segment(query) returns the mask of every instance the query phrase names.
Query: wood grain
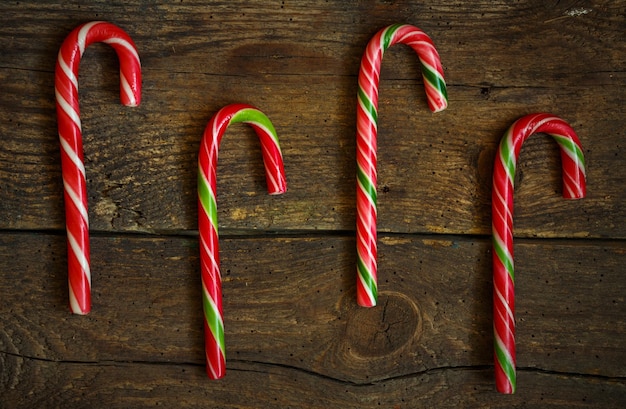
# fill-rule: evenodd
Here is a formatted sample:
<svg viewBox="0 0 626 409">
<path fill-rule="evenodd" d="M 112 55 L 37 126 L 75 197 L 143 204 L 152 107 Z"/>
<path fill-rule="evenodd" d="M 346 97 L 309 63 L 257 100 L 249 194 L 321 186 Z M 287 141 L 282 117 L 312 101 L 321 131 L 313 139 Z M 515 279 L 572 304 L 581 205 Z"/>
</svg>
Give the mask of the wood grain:
<svg viewBox="0 0 626 409">
<path fill-rule="evenodd" d="M 490 370 L 462 368 L 441 370 L 364 385 L 354 385 L 283 367 L 271 367 L 258 363 L 235 363 L 229 376 L 218 382 L 208 382 L 201 370 L 194 366 L 177 364 L 156 366 L 145 363 L 101 363 L 97 365 L 26 360 L 17 357 L 0 355 L 0 365 L 6 365 L 16 372 L 17 377 L 11 379 L 16 387 L 3 396 L 11 408 L 28 408 L 42 406 L 53 408 L 78 408 L 86 406 L 100 407 L 105 400 L 108 407 L 114 408 L 163 406 L 168 407 L 256 408 L 291 407 L 323 408 L 330 407 L 361 408 L 406 408 L 426 406 L 436 408 L 522 408 L 530 406 L 552 409 L 577 407 L 606 408 L 621 408 L 626 391 L 625 383 L 606 379 L 592 379 L 571 375 L 555 375 L 524 370 L 519 372 L 519 381 L 525 387 L 514 396 L 494 394 Z M 23 395 L 15 392 L 23 390 L 32 391 Z"/>
<path fill-rule="evenodd" d="M 80 84 L 92 229 L 106 231 L 195 230 L 195 186 L 197 150 L 204 126 L 221 106 L 236 101 L 254 103 L 274 121 L 283 145 L 290 193 L 281 199 L 265 197 L 258 145 L 249 130 L 238 127 L 229 131 L 220 154 L 219 184 L 220 222 L 224 228 L 270 230 L 352 230 L 354 222 L 354 164 L 356 72 L 364 45 L 381 20 L 398 13 L 398 6 L 375 8 L 383 14 L 372 21 L 347 23 L 359 10 L 337 10 L 337 5 L 311 3 L 285 13 L 299 17 L 289 24 L 278 18 L 274 5 L 259 6 L 254 13 L 232 6 L 211 7 L 192 14 L 198 5 L 161 6 L 143 22 L 116 17 L 137 15 L 137 5 L 132 3 L 107 15 L 130 32 L 140 48 L 144 69 L 144 95 L 142 107 L 130 109 L 118 105 L 115 53 L 100 44 L 89 48 L 81 65 Z M 550 9 L 541 2 L 528 2 L 513 15 L 508 5 L 496 2 L 483 11 L 488 17 L 460 19 L 459 13 L 442 4 L 423 19 L 416 18 L 424 11 L 417 5 L 415 23 L 430 32 L 442 53 L 450 89 L 450 109 L 434 116 L 426 110 L 416 59 L 406 47 L 393 47 L 384 59 L 381 87 L 380 124 L 380 226 L 382 231 L 463 234 L 488 234 L 489 228 L 491 171 L 495 148 L 505 129 L 520 116 L 534 111 L 549 110 L 569 121 L 580 134 L 588 161 L 589 197 L 579 203 L 564 203 L 560 198 L 558 155 L 553 142 L 538 137 L 525 145 L 520 162 L 515 233 L 528 237 L 624 237 L 623 172 L 609 172 L 622 162 L 624 92 L 618 85 L 623 82 L 624 57 L 610 46 L 623 35 L 624 20 L 615 16 L 621 7 L 609 2 L 578 18 L 569 17 L 545 23 L 571 7 Z M 7 84 L 1 97 L 4 145 L 0 153 L 0 186 L 8 198 L 0 203 L 4 228 L 33 229 L 62 229 L 63 221 L 60 169 L 53 100 L 53 63 L 58 45 L 79 16 L 84 21 L 89 11 L 59 14 L 50 3 L 52 18 L 41 22 L 38 42 L 20 30 L 3 36 L 2 81 Z M 241 25 L 257 27 L 264 13 L 271 15 L 266 28 L 252 34 Z M 17 12 L 30 16 L 23 2 L 17 11 L 8 6 L 3 18 L 9 21 Z M 477 35 L 466 35 L 471 26 Z"/>
<path fill-rule="evenodd" d="M 451 238 L 434 239 L 425 235 L 381 238 L 381 307 L 370 309 L 356 307 L 350 250 L 355 245 L 352 238 L 325 236 L 314 238 L 231 238 L 222 240 L 222 262 L 228 362 L 262 363 L 270 367 L 285 367 L 352 384 L 368 384 L 432 371 L 467 367 L 473 370 L 491 366 L 491 304 L 488 242 Z M 203 360 L 200 290 L 197 268 L 197 239 L 189 238 L 96 237 L 93 242 L 94 310 L 88 317 L 70 316 L 65 304 L 67 299 L 63 236 L 23 234 L 2 235 L 2 260 L 25 260 L 36 254 L 26 265 L 7 261 L 2 267 L 3 325 L 0 350 L 7 355 L 44 361 L 93 363 L 120 362 L 150 362 L 156 366 L 193 363 L 201 371 Z M 626 253 L 621 245 L 606 243 L 602 245 L 554 242 L 539 245 L 531 240 L 518 246 L 518 364 L 523 369 L 559 374 L 617 379 L 624 378 L 624 317 L 626 305 L 620 285 Z M 24 270 L 41 273 L 24 275 Z"/>
<path fill-rule="evenodd" d="M 626 306 L 624 288 L 626 198 L 624 165 L 626 86 L 626 1 L 403 1 L 175 1 L 76 2 L 26 1 L 0 3 L 0 404 L 0 408 L 63 407 L 193 407 L 240 408 L 296 407 L 399 408 L 621 408 L 626 401 Z M 98 43 L 86 49 L 79 76 L 92 240 L 93 312 L 85 317 L 71 316 L 67 307 L 66 256 L 60 161 L 54 101 L 54 63 L 62 40 L 78 23 L 106 19 L 124 28 L 137 44 L 143 67 L 143 102 L 137 109 L 119 105 L 118 64 L 113 50 Z M 516 176 L 515 205 L 518 391 L 513 397 L 495 393 L 492 355 L 490 219 L 491 173 L 496 147 L 507 127 L 520 116 L 537 111 L 550 111 L 571 123 L 581 138 L 587 163 L 588 197 L 577 202 L 561 199 L 558 147 L 547 135 L 537 135 L 524 143 Z M 408 47 L 396 46 L 386 52 L 381 74 L 379 116 L 379 308 L 357 308 L 355 301 L 355 103 L 359 62 L 367 41 L 379 29 L 396 21 L 417 25 L 431 36 L 441 54 L 450 98 L 448 110 L 432 115 L 426 107 L 418 61 Z M 266 196 L 258 141 L 247 126 L 233 126 L 223 140 L 217 172 L 228 374 L 224 380 L 212 383 L 205 377 L 196 222 L 196 161 L 201 135 L 213 112 L 231 102 L 248 102 L 261 108 L 276 125 L 283 150 L 289 190 L 284 196 Z"/>
</svg>

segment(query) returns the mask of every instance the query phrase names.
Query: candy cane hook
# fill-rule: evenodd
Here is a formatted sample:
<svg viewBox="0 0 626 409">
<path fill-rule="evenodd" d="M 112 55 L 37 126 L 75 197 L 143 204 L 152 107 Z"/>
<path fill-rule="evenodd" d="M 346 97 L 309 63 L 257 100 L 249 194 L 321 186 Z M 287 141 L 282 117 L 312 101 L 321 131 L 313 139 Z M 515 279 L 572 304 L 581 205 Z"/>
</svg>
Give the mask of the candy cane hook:
<svg viewBox="0 0 626 409">
<path fill-rule="evenodd" d="M 81 58 L 87 46 L 95 42 L 104 42 L 113 47 L 118 55 L 120 66 L 120 81 L 121 103 L 127 106 L 139 106 L 141 95 L 141 70 L 139 57 L 134 44 L 128 35 L 119 27 L 106 22 L 95 21 L 81 25 L 73 30 L 64 41 L 58 54 L 55 71 L 55 89 L 58 130 L 60 140 L 68 251 L 69 302 L 72 313 L 84 315 L 91 310 L 91 283 L 89 241 L 88 206 L 85 171 L 83 159 L 82 136 L 78 96 L 78 71 Z"/>
<path fill-rule="evenodd" d="M 216 192 L 216 172 L 219 146 L 223 135 L 230 123 L 247 123 L 253 128 L 260 139 L 268 189 L 269 194 L 280 194 L 286 192 L 286 183 L 282 155 L 275 129 L 265 114 L 250 105 L 240 104 L 233 104 L 224 107 L 214 115 L 206 127 L 201 144 L 198 162 L 198 224 L 200 239 L 200 254 L 204 316 L 206 367 L 208 376 L 212 379 L 222 378 L 225 374 L 225 349 L 219 252 Z"/>
<path fill-rule="evenodd" d="M 517 160 L 523 143 L 531 134 L 544 132 L 552 136 L 560 147 L 562 167 L 563 197 L 567 199 L 583 198 L 586 193 L 586 179 L 584 158 L 580 142 L 574 130 L 562 119 L 546 113 L 536 113 L 521 118 L 512 124 L 502 139 L 494 166 L 492 198 L 493 270 L 494 292 L 494 353 L 496 386 L 499 392 L 507 394 L 515 393 L 516 387 L 515 321 L 514 310 L 514 273 L 513 250 L 513 208 L 514 181 Z"/>
<path fill-rule="evenodd" d="M 429 108 L 435 113 L 447 108 L 447 93 L 443 75 L 443 71 L 438 54 L 431 39 L 421 29 L 408 25 L 393 25 L 380 30 L 370 41 L 362 58 L 358 80 L 357 129 L 357 245 L 357 301 L 359 305 L 367 307 L 375 306 L 377 301 L 377 233 L 376 229 L 377 215 L 376 199 L 377 177 L 377 116 L 379 75 L 383 54 L 387 48 L 396 43 L 407 44 L 416 52 L 421 63 L 423 80 Z"/>
</svg>

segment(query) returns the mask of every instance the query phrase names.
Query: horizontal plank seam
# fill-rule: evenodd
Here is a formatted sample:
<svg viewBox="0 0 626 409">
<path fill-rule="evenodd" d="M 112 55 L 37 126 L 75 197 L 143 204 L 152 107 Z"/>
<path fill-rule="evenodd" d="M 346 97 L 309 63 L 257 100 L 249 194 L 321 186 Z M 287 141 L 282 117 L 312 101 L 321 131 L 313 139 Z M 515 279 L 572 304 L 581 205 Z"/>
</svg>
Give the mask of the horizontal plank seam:
<svg viewBox="0 0 626 409">
<path fill-rule="evenodd" d="M 429 368 L 422 371 L 386 378 L 369 382 L 354 382 L 335 378 L 302 368 L 289 365 L 248 360 L 229 359 L 231 363 L 235 363 L 252 364 L 271 367 L 277 367 L 304 373 L 308 375 L 332 381 L 359 387 L 363 387 L 370 386 L 389 381 L 408 379 L 425 375 L 448 371 L 481 371 L 494 369 L 492 365 L 458 366 L 446 366 Z M 90 361 L 68 360 L 59 360 L 37 357 L 33 357 L 5 351 L 0 351 L 1 354 L 27 360 L 58 364 L 79 365 L 108 366 L 126 365 L 175 366 L 186 366 L 203 367 L 204 364 L 188 362 L 174 362 L 131 360 L 124 360 L 120 361 L 112 360 Z M 617 382 L 626 380 L 626 376 L 612 376 L 597 374 L 592 374 L 558 371 L 544 369 L 533 367 L 518 367 L 517 372 L 538 373 L 548 375 L 572 377 L 573 378 L 602 380 L 610 382 Z M 266 373 L 268 372 L 251 369 L 233 368 L 229 366 L 228 371 Z"/>
<path fill-rule="evenodd" d="M 224 229 L 220 231 L 220 239 L 265 239 L 278 238 L 301 239 L 311 239 L 329 237 L 337 237 L 354 238 L 356 233 L 351 230 L 259 230 L 253 229 L 249 230 Z M 148 231 L 108 231 L 90 230 L 90 237 L 113 238 L 136 238 L 140 239 L 171 238 L 185 239 L 198 237 L 198 230 L 170 230 Z M 538 237 L 514 236 L 515 244 L 528 244 L 540 242 L 546 244 L 553 242 L 570 245 L 603 244 L 621 244 L 626 243 L 626 238 L 617 237 L 613 238 L 597 237 L 567 237 L 563 236 L 549 237 Z M 481 234 L 461 234 L 418 232 L 378 232 L 378 239 L 395 238 L 435 239 L 445 241 L 470 241 L 491 240 L 491 235 Z M 35 234 L 57 236 L 64 236 L 67 231 L 55 229 L 0 229 L 0 235 L 12 235 Z"/>
</svg>

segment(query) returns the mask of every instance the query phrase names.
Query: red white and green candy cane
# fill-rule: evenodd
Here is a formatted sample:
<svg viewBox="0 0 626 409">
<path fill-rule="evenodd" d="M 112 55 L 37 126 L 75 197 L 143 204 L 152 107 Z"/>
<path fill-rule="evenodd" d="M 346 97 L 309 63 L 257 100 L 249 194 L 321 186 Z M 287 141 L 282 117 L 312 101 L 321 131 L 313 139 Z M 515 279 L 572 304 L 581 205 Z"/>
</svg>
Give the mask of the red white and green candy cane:
<svg viewBox="0 0 626 409">
<path fill-rule="evenodd" d="M 113 47 L 118 55 L 120 66 L 120 80 L 121 104 L 128 106 L 139 106 L 141 95 L 141 69 L 139 57 L 133 42 L 123 30 L 116 26 L 106 22 L 96 21 L 81 25 L 74 29 L 64 41 L 58 54 L 55 71 L 55 86 L 57 121 L 61 148 L 61 156 L 68 250 L 69 303 L 71 311 L 76 314 L 87 314 L 91 308 L 91 284 L 89 242 L 88 206 L 85 171 L 83 156 L 81 123 L 79 113 L 78 88 L 78 71 L 81 58 L 87 46 L 95 42 L 104 42 Z"/>
<path fill-rule="evenodd" d="M 493 279 L 494 291 L 493 295 L 494 309 L 494 354 L 496 387 L 499 392 L 507 394 L 515 393 L 516 387 L 516 364 L 515 341 L 513 236 L 514 182 L 516 165 L 520 150 L 525 140 L 534 133 L 546 133 L 552 136 L 560 147 L 562 167 L 563 197 L 567 199 L 583 198 L 586 193 L 586 179 L 584 158 L 580 142 L 574 130 L 563 120 L 553 115 L 545 113 L 534 113 L 521 118 L 512 124 L 502 139 L 494 165 L 492 199 Z"/>
<path fill-rule="evenodd" d="M 369 42 L 362 58 L 358 79 L 357 132 L 357 224 L 357 301 L 359 305 L 367 307 L 375 306 L 377 301 L 377 209 L 376 204 L 377 192 L 377 122 L 378 88 L 381 64 L 385 50 L 394 44 L 401 43 L 408 45 L 416 52 L 421 63 L 423 79 L 428 105 L 431 111 L 437 112 L 447 108 L 447 92 L 439 56 L 432 41 L 422 30 L 410 25 L 397 24 L 389 26 L 379 31 Z"/>
<path fill-rule="evenodd" d="M 220 266 L 216 192 L 216 172 L 219 146 L 223 135 L 230 123 L 247 123 L 254 129 L 260 140 L 269 194 L 278 194 L 286 192 L 286 183 L 282 155 L 275 129 L 265 114 L 252 106 L 244 104 L 233 104 L 224 107 L 215 114 L 207 125 L 201 143 L 198 161 L 198 224 L 200 240 L 200 255 L 205 333 L 205 350 L 208 376 L 212 379 L 222 378 L 225 374 L 225 349 Z"/>
</svg>

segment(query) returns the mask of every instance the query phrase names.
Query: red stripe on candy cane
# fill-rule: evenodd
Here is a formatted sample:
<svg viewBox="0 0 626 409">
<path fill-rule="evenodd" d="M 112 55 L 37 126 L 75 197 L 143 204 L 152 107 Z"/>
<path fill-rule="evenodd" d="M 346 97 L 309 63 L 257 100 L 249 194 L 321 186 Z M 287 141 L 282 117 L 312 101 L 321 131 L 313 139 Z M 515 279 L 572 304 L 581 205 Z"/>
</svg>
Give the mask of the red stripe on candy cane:
<svg viewBox="0 0 626 409">
<path fill-rule="evenodd" d="M 551 135 L 559 145 L 561 153 L 563 188 L 563 197 L 571 199 L 584 198 L 586 189 L 585 167 L 581 144 L 574 130 L 563 120 L 550 114 L 538 113 L 525 116 L 512 124 L 502 139 L 494 165 L 492 198 L 493 272 L 493 302 L 494 354 L 496 387 L 499 392 L 507 394 L 514 393 L 516 389 L 515 310 L 514 288 L 513 203 L 515 169 L 521 147 L 525 140 L 533 134 L 542 132 Z"/>
<path fill-rule="evenodd" d="M 273 125 L 263 113 L 250 105 L 240 104 L 232 104 L 223 108 L 215 114 L 207 125 L 201 143 L 198 159 L 198 225 L 200 240 L 200 258 L 204 316 L 206 371 L 209 378 L 218 379 L 225 376 L 226 366 L 222 301 L 221 278 L 219 256 L 219 242 L 217 220 L 217 196 L 216 191 L 217 183 L 216 176 L 219 145 L 226 130 L 231 123 L 247 123 L 253 128 L 260 140 L 267 181 L 268 193 L 277 194 L 286 192 L 286 184 L 282 154 Z"/>
<path fill-rule="evenodd" d="M 91 308 L 91 271 L 90 273 L 88 207 L 85 170 L 83 161 L 82 134 L 78 96 L 78 72 L 80 61 L 86 47 L 95 42 L 106 42 L 114 48 L 118 56 L 120 64 L 120 98 L 123 105 L 136 106 L 141 102 L 141 69 L 138 54 L 130 37 L 119 27 L 106 22 L 95 21 L 81 25 L 72 31 L 64 41 L 59 51 L 55 71 L 55 92 L 58 130 L 61 148 L 61 159 L 64 189 L 65 207 L 68 244 L 68 274 L 70 305 L 71 311 L 76 314 L 87 314 Z"/>
</svg>

